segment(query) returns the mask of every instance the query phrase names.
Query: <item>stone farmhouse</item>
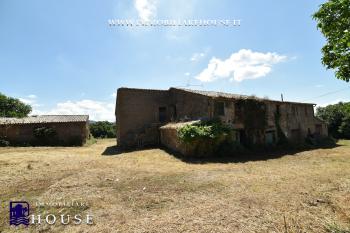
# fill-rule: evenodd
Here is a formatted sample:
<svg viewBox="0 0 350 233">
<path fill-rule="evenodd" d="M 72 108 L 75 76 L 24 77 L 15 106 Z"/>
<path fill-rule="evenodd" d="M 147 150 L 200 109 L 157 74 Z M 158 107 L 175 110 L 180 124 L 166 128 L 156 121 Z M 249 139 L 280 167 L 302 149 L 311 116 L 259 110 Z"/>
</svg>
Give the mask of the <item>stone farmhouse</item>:
<svg viewBox="0 0 350 233">
<path fill-rule="evenodd" d="M 41 115 L 39 116 L 32 116 L 21 118 L 0 118 L 0 139 L 8 141 L 12 145 L 52 146 L 80 146 L 84 144 L 89 136 L 89 115 Z"/>
<path fill-rule="evenodd" d="M 165 130 L 177 128 L 167 126 L 195 120 L 201 120 L 217 118 L 234 129 L 236 140 L 243 144 L 249 139 L 258 144 L 275 143 L 281 135 L 282 132 L 288 140 L 292 142 L 302 142 L 308 136 L 316 137 L 327 136 L 327 125 L 314 116 L 314 108 L 315 104 L 282 101 L 278 101 L 247 96 L 226 93 L 175 88 L 171 88 L 168 90 L 157 90 L 126 88 L 119 88 L 117 92 L 117 97 L 115 113 L 117 126 L 117 142 L 119 146 L 127 148 L 162 144 L 173 149 L 177 149 L 173 142 L 170 142 L 169 135 L 176 137 L 175 133 L 166 133 Z M 250 103 L 260 103 L 254 108 L 249 108 Z"/>
</svg>

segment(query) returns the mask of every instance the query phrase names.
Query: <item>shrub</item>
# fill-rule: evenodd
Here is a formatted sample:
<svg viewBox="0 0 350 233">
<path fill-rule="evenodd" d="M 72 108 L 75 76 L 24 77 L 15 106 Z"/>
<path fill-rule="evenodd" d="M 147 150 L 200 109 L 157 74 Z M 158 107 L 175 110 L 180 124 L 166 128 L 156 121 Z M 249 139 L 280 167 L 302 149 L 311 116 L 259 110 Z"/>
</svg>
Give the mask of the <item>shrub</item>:
<svg viewBox="0 0 350 233">
<path fill-rule="evenodd" d="M 44 138 L 51 137 L 56 135 L 56 133 L 55 129 L 54 129 L 50 127 L 37 127 L 39 128 L 35 128 L 33 132 L 34 136 L 38 138 Z"/>
<path fill-rule="evenodd" d="M 98 121 L 100 122 L 95 122 L 90 124 L 90 131 L 92 135 L 96 138 L 115 138 L 116 136 L 116 128 L 115 123 L 113 123 L 106 121 Z"/>
<path fill-rule="evenodd" d="M 41 146 L 53 145 L 57 143 L 57 141 L 55 141 L 57 133 L 55 129 L 50 127 L 48 127 L 42 126 L 44 127 L 39 127 L 34 129 L 33 132 L 34 135 L 37 139 L 37 141 L 32 142 L 32 145 L 43 145 Z"/>
<path fill-rule="evenodd" d="M 227 148 L 236 148 L 230 145 L 234 142 L 233 139 L 233 130 L 227 126 L 223 125 L 220 121 L 214 120 L 216 121 L 203 121 L 193 124 L 185 126 L 179 129 L 178 134 L 180 140 L 192 148 L 194 155 L 199 157 L 204 156 L 210 156 L 214 154 L 219 155 L 222 153 L 228 152 Z"/>
<path fill-rule="evenodd" d="M 200 121 L 202 122 L 192 124 L 190 125 L 186 125 L 180 129 L 178 133 L 179 137 L 182 141 L 186 143 L 190 143 L 199 140 L 211 140 L 215 141 L 229 134 L 230 134 L 231 129 L 226 126 L 224 126 L 221 122 L 217 121 Z"/>
<path fill-rule="evenodd" d="M 5 147 L 10 146 L 10 145 L 9 141 L 8 141 L 4 139 L 0 139 L 0 147 Z"/>
</svg>

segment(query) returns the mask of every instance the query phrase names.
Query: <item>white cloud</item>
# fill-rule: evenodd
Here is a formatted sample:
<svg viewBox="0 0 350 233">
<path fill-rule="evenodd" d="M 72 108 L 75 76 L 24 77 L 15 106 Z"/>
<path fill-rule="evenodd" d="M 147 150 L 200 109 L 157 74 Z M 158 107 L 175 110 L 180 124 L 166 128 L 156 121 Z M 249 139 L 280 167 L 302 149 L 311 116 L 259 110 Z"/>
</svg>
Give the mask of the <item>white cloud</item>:
<svg viewBox="0 0 350 233">
<path fill-rule="evenodd" d="M 157 1 L 155 0 L 134 0 L 134 6 L 136 9 L 138 13 L 139 18 L 142 20 L 148 21 L 152 19 L 156 16 L 157 10 L 157 5 L 156 7 Z"/>
<path fill-rule="evenodd" d="M 337 99 L 332 101 L 326 102 L 319 102 L 317 105 L 317 107 L 325 107 L 329 105 L 339 104 L 337 103 L 342 102 L 349 102 L 349 100 L 342 98 Z"/>
<path fill-rule="evenodd" d="M 49 115 L 73 115 L 77 114 L 90 115 L 89 120 L 103 121 L 101 120 L 115 121 L 114 110 L 114 106 L 115 107 L 113 103 L 103 102 L 85 99 L 80 101 L 68 101 L 59 103 L 52 109 L 48 111 L 34 110 L 32 114 L 35 115 L 40 115 L 44 114 Z"/>
<path fill-rule="evenodd" d="M 36 99 L 38 97 L 36 95 L 33 94 L 26 96 L 31 99 Z"/>
<path fill-rule="evenodd" d="M 37 107 L 41 106 L 41 105 L 37 103 L 37 96 L 33 94 L 29 95 L 26 95 L 28 96 L 18 98 L 20 101 L 24 103 L 32 106 L 33 107 Z"/>
<path fill-rule="evenodd" d="M 272 69 L 272 65 L 285 61 L 288 57 L 274 53 L 266 53 L 254 52 L 250 50 L 246 49 L 242 49 L 237 52 L 232 54 L 227 60 L 223 60 L 213 57 L 210 61 L 206 69 L 205 69 L 199 74 L 195 78 L 203 82 L 210 82 L 214 81 L 218 79 L 224 79 L 226 78 L 232 81 L 234 80 L 240 82 L 247 79 L 255 79 L 263 77 L 270 73 Z"/>
<path fill-rule="evenodd" d="M 191 73 L 187 72 L 183 75 L 188 76 L 190 76 L 190 74 Z"/>
</svg>

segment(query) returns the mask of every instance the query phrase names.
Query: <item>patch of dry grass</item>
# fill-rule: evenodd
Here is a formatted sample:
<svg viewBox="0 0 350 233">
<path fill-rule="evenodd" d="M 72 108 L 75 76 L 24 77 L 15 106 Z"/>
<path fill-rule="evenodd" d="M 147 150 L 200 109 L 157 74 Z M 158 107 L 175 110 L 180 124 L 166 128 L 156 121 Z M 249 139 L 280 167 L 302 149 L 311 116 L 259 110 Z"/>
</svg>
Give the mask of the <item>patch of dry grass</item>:
<svg viewBox="0 0 350 233">
<path fill-rule="evenodd" d="M 63 226 L 57 224 L 53 226 L 43 225 L 39 227 L 32 226 L 22 231 L 41 232 L 322 232 L 346 232 L 350 225 L 350 141 L 341 141 L 341 146 L 331 149 L 320 149 L 302 152 L 274 159 L 236 163 L 216 163 L 196 164 L 186 163 L 159 149 L 153 149 L 131 152 L 127 152 L 112 156 L 101 155 L 106 148 L 114 144 L 116 140 L 100 140 L 95 144 L 86 147 L 66 148 L 0 148 L 0 187 L 2 206 L 0 210 L 0 231 L 11 232 L 20 231 L 24 228 L 15 229 L 8 226 L 8 200 L 25 200 L 31 203 L 38 201 L 59 202 L 63 200 L 78 200 L 89 203 L 87 208 L 48 207 L 32 209 L 32 213 L 89 213 L 94 215 L 94 225 L 90 226 L 83 225 L 77 226 L 73 225 Z"/>
</svg>

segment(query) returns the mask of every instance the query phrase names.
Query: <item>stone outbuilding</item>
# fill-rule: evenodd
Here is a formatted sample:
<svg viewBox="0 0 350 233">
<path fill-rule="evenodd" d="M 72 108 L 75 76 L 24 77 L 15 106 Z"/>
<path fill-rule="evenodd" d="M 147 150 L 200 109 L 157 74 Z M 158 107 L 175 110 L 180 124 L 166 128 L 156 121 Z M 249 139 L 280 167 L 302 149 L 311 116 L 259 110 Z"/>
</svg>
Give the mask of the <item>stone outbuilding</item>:
<svg viewBox="0 0 350 233">
<path fill-rule="evenodd" d="M 0 118 L 0 139 L 8 141 L 12 145 L 30 145 L 34 146 L 38 145 L 43 146 L 79 146 L 84 145 L 89 136 L 89 115 L 41 115 L 39 116 L 32 116 L 21 118 Z"/>
<path fill-rule="evenodd" d="M 171 127 L 161 127 L 170 123 L 174 123 L 218 118 L 224 123 L 232 127 L 235 131 L 237 141 L 243 144 L 247 143 L 248 139 L 254 143 L 261 144 L 274 144 L 282 134 L 291 142 L 302 142 L 308 136 L 318 137 L 327 136 L 327 125 L 314 115 L 314 108 L 315 104 L 270 100 L 256 97 L 209 91 L 204 91 L 176 88 L 171 88 L 168 90 L 157 90 L 126 88 L 119 88 L 117 92 L 116 110 L 117 136 L 117 142 L 120 147 L 140 147 L 150 145 L 159 145 L 161 142 L 161 135 L 170 135 L 167 133 L 159 133 L 163 130 L 173 130 L 175 126 Z"/>
</svg>

